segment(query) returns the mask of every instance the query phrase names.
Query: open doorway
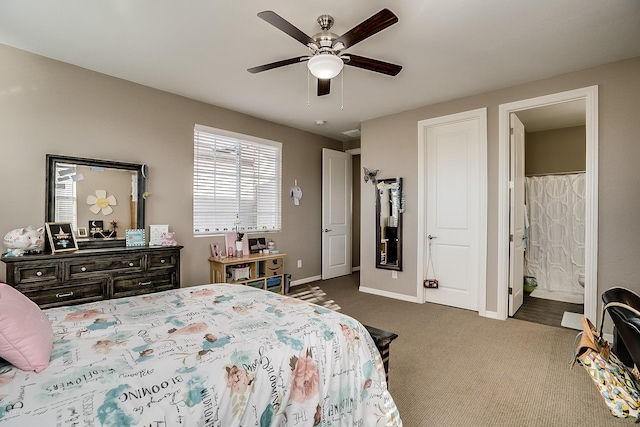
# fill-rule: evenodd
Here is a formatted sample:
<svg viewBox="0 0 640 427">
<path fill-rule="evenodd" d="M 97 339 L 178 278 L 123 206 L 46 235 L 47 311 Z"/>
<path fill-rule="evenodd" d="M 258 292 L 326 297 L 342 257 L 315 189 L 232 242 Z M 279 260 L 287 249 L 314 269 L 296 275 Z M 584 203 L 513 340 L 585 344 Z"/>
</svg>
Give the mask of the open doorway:
<svg viewBox="0 0 640 427">
<path fill-rule="evenodd" d="M 515 279 L 524 283 L 522 303 L 519 308 L 510 306 L 510 316 L 517 319 L 555 326 L 563 326 L 580 330 L 584 306 L 584 256 L 586 177 L 586 103 L 584 99 L 570 101 L 510 113 L 517 117 L 524 131 L 522 185 L 512 188 L 513 197 L 522 203 L 523 215 L 521 219 L 524 231 L 523 240 L 523 257 L 514 261 L 523 264 L 513 267 L 519 274 Z"/>
<path fill-rule="evenodd" d="M 535 127 L 534 115 L 543 118 L 548 113 L 546 120 L 567 120 L 568 116 L 564 110 L 576 110 L 583 119 L 585 139 L 584 170 L 585 213 L 584 218 L 584 280 L 584 315 L 595 322 L 597 302 L 597 206 L 597 86 L 586 88 L 500 105 L 499 127 L 500 153 L 500 164 L 499 181 L 500 185 L 499 204 L 498 310 L 497 317 L 505 320 L 510 310 L 510 295 L 523 291 L 524 283 L 516 278 L 510 281 L 509 275 L 513 268 L 510 256 L 510 203 L 513 185 L 510 175 L 511 160 L 510 155 L 510 119 L 512 114 L 516 114 L 529 124 L 530 128 Z M 550 128 L 563 126 L 558 124 L 553 125 L 549 124 Z"/>
</svg>

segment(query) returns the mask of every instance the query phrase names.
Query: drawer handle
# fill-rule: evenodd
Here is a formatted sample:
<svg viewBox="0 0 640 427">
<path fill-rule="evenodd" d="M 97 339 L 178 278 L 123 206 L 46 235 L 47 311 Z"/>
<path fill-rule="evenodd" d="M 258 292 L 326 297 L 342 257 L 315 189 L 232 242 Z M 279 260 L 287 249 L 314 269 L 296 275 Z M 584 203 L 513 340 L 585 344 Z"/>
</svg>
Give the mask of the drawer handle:
<svg viewBox="0 0 640 427">
<path fill-rule="evenodd" d="M 162 264 L 166 263 L 166 260 L 165 259 L 161 259 L 160 262 Z"/>
<path fill-rule="evenodd" d="M 132 263 L 131 261 L 129 264 L 130 267 L 133 267 L 134 265 L 133 261 Z"/>
<path fill-rule="evenodd" d="M 149 282 L 139 282 L 138 285 L 141 286 L 147 286 L 152 284 L 152 281 L 147 281 Z"/>
<path fill-rule="evenodd" d="M 87 271 L 87 268 L 85 267 L 81 267 L 81 271 L 83 272 Z"/>
<path fill-rule="evenodd" d="M 70 292 L 62 294 L 56 294 L 56 298 L 62 298 L 69 297 L 74 295 L 73 291 Z"/>
<path fill-rule="evenodd" d="M 44 274 L 40 271 L 37 271 L 36 274 L 36 276 L 40 277 L 41 276 Z"/>
</svg>

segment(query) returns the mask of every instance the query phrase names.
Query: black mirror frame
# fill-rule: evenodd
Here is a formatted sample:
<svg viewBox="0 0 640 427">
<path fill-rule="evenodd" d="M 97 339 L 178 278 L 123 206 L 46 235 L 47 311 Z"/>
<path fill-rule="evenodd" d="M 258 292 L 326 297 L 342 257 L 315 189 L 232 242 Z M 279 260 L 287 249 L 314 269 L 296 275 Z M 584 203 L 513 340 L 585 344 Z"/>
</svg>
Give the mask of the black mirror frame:
<svg viewBox="0 0 640 427">
<path fill-rule="evenodd" d="M 63 156 L 51 154 L 46 154 L 46 190 L 45 213 L 45 222 L 55 222 L 55 167 L 57 163 L 69 163 L 82 165 L 134 171 L 137 173 L 138 181 L 138 198 L 136 206 L 136 220 L 138 228 L 145 229 L 145 199 L 143 194 L 146 190 L 146 165 L 96 159 Z M 81 249 L 88 249 L 118 247 L 124 247 L 126 243 L 124 239 L 110 240 L 92 239 L 88 241 L 78 241 L 78 247 Z"/>
<path fill-rule="evenodd" d="M 389 270 L 402 271 L 402 228 L 403 219 L 402 221 L 404 207 L 402 198 L 403 200 L 402 178 L 396 178 L 392 179 L 382 179 L 376 181 L 376 264 L 376 268 Z M 397 264 L 383 264 L 381 254 L 382 236 L 380 224 L 381 207 L 380 190 L 377 185 L 380 182 L 386 182 L 388 183 L 399 182 L 400 204 L 398 216 L 397 235 Z"/>
</svg>

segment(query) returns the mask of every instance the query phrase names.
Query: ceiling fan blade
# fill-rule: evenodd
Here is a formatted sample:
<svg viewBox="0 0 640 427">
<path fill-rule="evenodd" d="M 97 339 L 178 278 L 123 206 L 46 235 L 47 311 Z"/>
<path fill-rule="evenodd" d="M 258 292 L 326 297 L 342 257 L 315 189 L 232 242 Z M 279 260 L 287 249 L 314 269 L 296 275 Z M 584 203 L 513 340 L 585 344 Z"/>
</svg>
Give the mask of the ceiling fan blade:
<svg viewBox="0 0 640 427">
<path fill-rule="evenodd" d="M 396 76 L 401 70 L 402 66 L 370 58 L 349 54 L 348 56 L 350 60 L 345 61 L 345 65 L 348 65 L 372 71 L 392 76 Z"/>
<path fill-rule="evenodd" d="M 307 55 L 299 57 L 291 58 L 271 63 L 259 66 L 254 67 L 247 70 L 251 73 L 257 73 L 268 70 L 301 62 L 302 61 L 308 59 Z"/>
<path fill-rule="evenodd" d="M 306 46 L 310 44 L 317 45 L 314 39 L 304 33 L 296 27 L 274 12 L 272 11 L 264 11 L 257 14 L 257 16 L 279 29 L 300 42 Z"/>
<path fill-rule="evenodd" d="M 329 79 L 318 79 L 317 92 L 317 96 L 321 96 L 328 95 L 330 92 L 330 84 L 331 80 Z"/>
<path fill-rule="evenodd" d="M 350 30 L 336 39 L 333 43 L 334 48 L 339 43 L 343 44 L 345 49 L 350 47 L 394 24 L 399 20 L 394 13 L 387 9 L 384 9 L 379 12 Z"/>
</svg>

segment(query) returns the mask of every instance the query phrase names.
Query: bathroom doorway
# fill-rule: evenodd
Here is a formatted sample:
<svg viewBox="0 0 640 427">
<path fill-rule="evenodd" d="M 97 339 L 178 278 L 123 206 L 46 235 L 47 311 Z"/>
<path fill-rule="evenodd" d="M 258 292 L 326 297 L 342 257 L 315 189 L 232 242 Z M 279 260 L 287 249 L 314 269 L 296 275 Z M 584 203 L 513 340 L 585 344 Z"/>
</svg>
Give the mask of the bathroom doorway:
<svg viewBox="0 0 640 427">
<path fill-rule="evenodd" d="M 533 321 L 535 316 L 555 316 L 554 324 L 560 326 L 564 312 L 575 313 L 574 320 L 580 321 L 581 313 L 595 320 L 596 297 L 597 207 L 597 86 L 508 104 L 500 105 L 500 158 L 501 172 L 500 181 L 505 191 L 501 193 L 500 229 L 499 262 L 499 306 L 498 317 L 506 317 L 510 309 L 515 308 L 513 318 L 525 317 Z M 530 246 L 541 242 L 527 241 L 528 263 L 539 264 L 525 266 L 524 271 L 528 279 L 509 277 L 510 272 L 515 271 L 509 253 L 510 242 L 509 225 L 509 202 L 514 184 L 509 174 L 510 167 L 509 116 L 514 113 L 525 124 L 528 145 L 525 150 L 526 174 L 542 197 L 549 206 L 536 205 L 537 213 L 551 214 L 544 223 L 529 224 L 525 239 L 540 240 L 541 235 L 551 238 L 551 244 L 543 250 Z M 518 292 L 524 293 L 523 308 L 518 314 L 517 307 L 510 307 L 510 295 Z M 573 215 L 574 211 L 582 211 L 582 216 L 562 221 L 559 215 L 560 211 Z M 568 195 L 581 192 L 582 200 L 567 200 Z M 546 293 L 554 297 L 566 292 L 567 297 L 548 299 Z M 530 295 L 541 289 L 542 298 Z M 552 321 L 541 317 L 538 323 L 547 323 Z M 575 240 L 579 243 L 577 248 L 570 246 Z M 560 238 L 569 235 L 564 241 Z"/>
</svg>

